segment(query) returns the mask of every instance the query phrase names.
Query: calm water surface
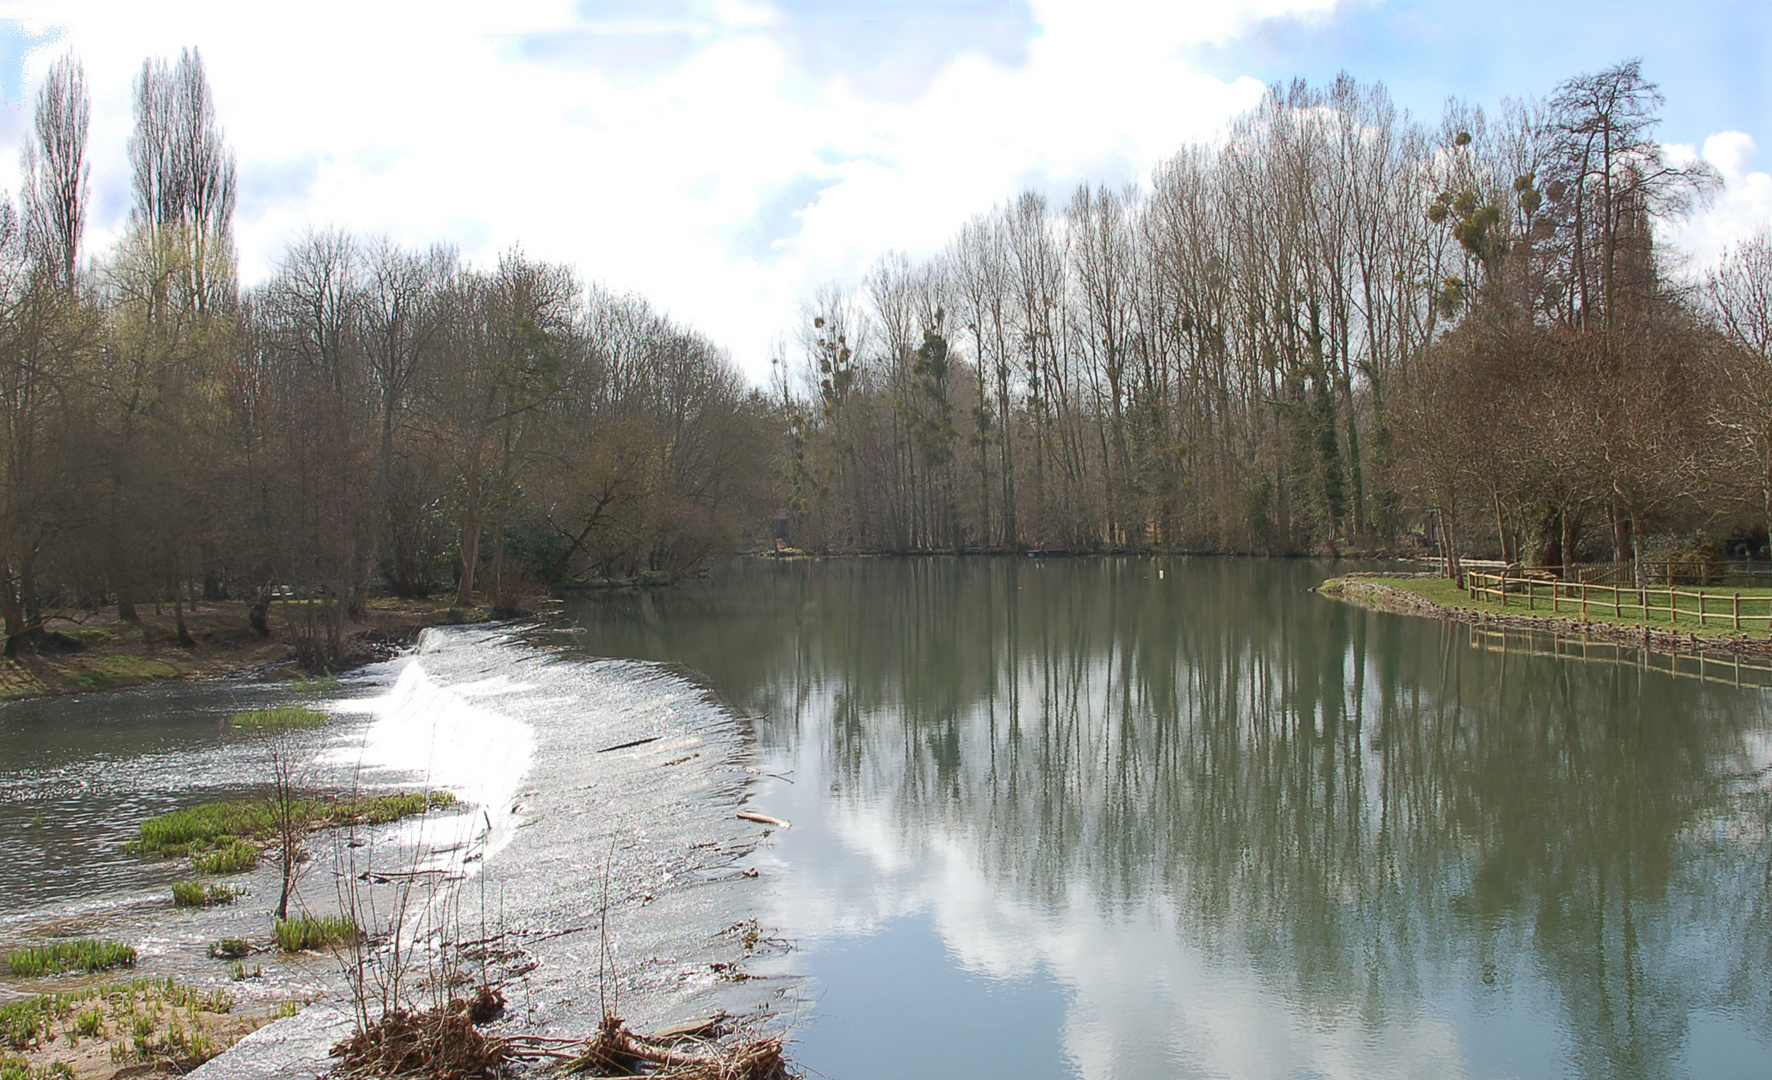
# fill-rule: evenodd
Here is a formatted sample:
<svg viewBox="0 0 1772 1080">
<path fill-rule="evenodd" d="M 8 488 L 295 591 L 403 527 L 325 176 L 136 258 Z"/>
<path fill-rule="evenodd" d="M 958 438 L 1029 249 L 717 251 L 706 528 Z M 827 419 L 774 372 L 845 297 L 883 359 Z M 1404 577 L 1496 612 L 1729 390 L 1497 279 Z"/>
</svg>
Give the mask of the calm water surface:
<svg viewBox="0 0 1772 1080">
<path fill-rule="evenodd" d="M 1767 1077 L 1772 1069 L 1772 693 L 1713 664 L 1704 680 L 1643 668 L 1630 653 L 1586 661 L 1552 655 L 1559 644 L 1368 612 L 1309 593 L 1330 566 L 1222 560 L 1025 560 L 980 558 L 735 564 L 701 585 L 582 598 L 560 627 L 457 629 L 317 700 L 335 720 L 310 734 L 315 782 L 448 786 L 464 804 L 436 826 L 466 830 L 447 856 L 535 963 L 515 992 L 524 1024 L 551 1035 L 589 1032 L 603 1000 L 596 905 L 608 898 L 622 1011 L 645 1027 L 725 1008 L 786 1007 L 803 1064 L 837 1080 L 895 1077 L 1408 1077 Z M 147 973 L 227 981 L 205 944 L 226 933 L 264 932 L 275 881 L 253 879 L 241 903 L 201 914 L 173 910 L 166 886 L 183 868 L 120 851 L 144 814 L 251 790 L 264 781 L 263 748 L 224 722 L 231 711 L 291 700 L 289 688 L 216 683 L 0 707 L 0 946 L 74 930 L 142 942 Z M 755 917 L 765 938 L 741 982 L 723 978 Z M 768 835 L 733 816 L 741 802 L 794 823 Z M 326 1042 L 290 1076 L 324 1068 Z"/>
<path fill-rule="evenodd" d="M 1615 663 L 1555 658 L 1543 640 L 1481 638 L 1464 627 L 1366 612 L 1307 592 L 1328 566 L 1241 561 L 945 559 L 739 564 L 702 586 L 580 600 L 566 656 L 639 658 L 682 665 L 755 723 L 763 779 L 750 804 L 794 823 L 758 851 L 761 920 L 798 946 L 777 963 L 796 979 L 801 1061 L 831 1077 L 1762 1077 L 1772 1073 L 1772 863 L 1768 692 Z"/>
</svg>

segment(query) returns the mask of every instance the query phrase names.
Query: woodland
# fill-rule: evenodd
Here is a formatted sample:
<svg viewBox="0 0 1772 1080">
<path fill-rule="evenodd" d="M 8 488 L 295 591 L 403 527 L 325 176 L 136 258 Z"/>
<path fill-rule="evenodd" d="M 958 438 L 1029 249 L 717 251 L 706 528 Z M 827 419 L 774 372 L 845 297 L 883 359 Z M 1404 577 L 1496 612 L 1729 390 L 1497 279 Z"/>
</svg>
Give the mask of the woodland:
<svg viewBox="0 0 1772 1080">
<path fill-rule="evenodd" d="M 650 305 L 514 249 L 481 266 L 443 245 L 420 250 L 337 230 L 310 230 L 291 242 L 266 281 L 242 285 L 232 235 L 238 175 L 200 55 L 146 60 L 136 80 L 128 225 L 110 250 L 88 251 L 90 91 L 76 58 L 58 60 L 38 90 L 16 198 L 0 206 L 0 602 L 9 653 L 39 643 L 54 612 L 244 600 L 258 629 L 277 600 L 304 600 L 323 647 L 377 595 L 452 597 L 458 607 L 512 608 L 538 591 L 595 583 L 672 581 L 698 573 L 717 555 L 762 549 L 827 553 L 999 552 L 1442 553 L 1450 570 L 1467 553 L 1549 568 L 1596 560 L 1642 565 L 1670 551 L 1751 555 L 1772 523 L 1772 237 L 1761 231 L 1703 270 L 1685 266 L 1657 236 L 1714 195 L 1721 179 L 1701 158 L 1655 141 L 1660 94 L 1635 61 L 1565 81 L 1546 98 L 1506 102 L 1494 116 L 1455 100 L 1433 124 L 1400 112 L 1380 85 L 1278 86 L 1214 141 L 1182 148 L 1141 187 L 1080 186 L 1062 204 L 1032 190 L 974 218 L 928 258 L 886 253 L 860 281 L 819 286 L 778 345 L 766 385 L 752 385 L 717 344 Z"/>
</svg>

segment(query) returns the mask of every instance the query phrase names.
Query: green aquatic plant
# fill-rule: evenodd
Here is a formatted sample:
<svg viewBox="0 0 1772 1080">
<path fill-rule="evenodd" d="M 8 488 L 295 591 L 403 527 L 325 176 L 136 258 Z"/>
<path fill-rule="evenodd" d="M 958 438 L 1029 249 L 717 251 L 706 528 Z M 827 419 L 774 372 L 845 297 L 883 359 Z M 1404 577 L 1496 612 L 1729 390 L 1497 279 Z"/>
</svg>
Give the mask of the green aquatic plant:
<svg viewBox="0 0 1772 1080">
<path fill-rule="evenodd" d="M 67 972 L 97 972 L 120 967 L 133 967 L 136 960 L 136 953 L 133 947 L 118 942 L 84 939 L 53 942 L 47 945 L 14 950 L 9 955 L 9 968 L 12 975 L 18 977 L 37 977 Z"/>
<path fill-rule="evenodd" d="M 191 881 L 181 881 L 173 884 L 172 889 L 173 899 L 176 906 L 185 907 L 204 907 L 222 904 L 232 904 L 242 891 L 229 886 Z"/>
<path fill-rule="evenodd" d="M 319 675 L 315 676 L 289 680 L 286 684 L 287 688 L 298 693 L 311 694 L 334 692 L 339 690 L 341 686 L 340 680 L 335 675 Z"/>
<path fill-rule="evenodd" d="M 278 807 L 274 799 L 209 803 L 157 815 L 140 823 L 137 837 L 127 847 L 135 853 L 177 856 L 227 847 L 245 840 L 266 840 L 278 835 Z M 455 796 L 439 790 L 331 798 L 320 796 L 300 796 L 289 809 L 306 829 L 354 824 L 378 825 L 454 805 Z M 198 872 L 219 873 L 232 870 L 212 870 L 193 866 Z M 251 869 L 256 863 L 256 851 L 252 862 L 236 869 Z"/>
<path fill-rule="evenodd" d="M 274 732 L 316 727 L 326 723 L 329 718 L 326 713 L 300 706 L 282 706 L 269 709 L 240 712 L 232 715 L 229 722 L 233 727 L 251 730 Z"/>
<path fill-rule="evenodd" d="M 253 946 L 244 939 L 236 938 L 224 938 L 218 942 L 211 944 L 208 951 L 212 958 L 232 959 L 245 957 L 253 952 Z"/>
<path fill-rule="evenodd" d="M 191 865 L 194 872 L 206 874 L 226 874 L 250 871 L 256 867 L 259 857 L 259 850 L 252 843 L 234 839 L 223 846 L 210 851 L 197 853 L 192 856 Z M 203 903 L 229 902 L 212 898 Z M 175 885 L 175 901 L 178 891 Z M 212 886 L 212 890 L 222 887 Z"/>
<path fill-rule="evenodd" d="M 348 917 L 300 915 L 274 921 L 273 935 L 280 950 L 287 953 L 315 950 L 338 944 L 347 944 L 356 940 L 361 933 L 357 923 Z"/>
</svg>

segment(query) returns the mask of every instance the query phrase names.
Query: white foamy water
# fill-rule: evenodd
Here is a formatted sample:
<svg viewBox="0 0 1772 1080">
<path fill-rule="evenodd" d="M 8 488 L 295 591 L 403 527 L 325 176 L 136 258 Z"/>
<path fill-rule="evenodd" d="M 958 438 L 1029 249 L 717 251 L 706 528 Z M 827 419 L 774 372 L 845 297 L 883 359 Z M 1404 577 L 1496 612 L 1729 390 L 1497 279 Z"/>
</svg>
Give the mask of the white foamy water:
<svg viewBox="0 0 1772 1080">
<path fill-rule="evenodd" d="M 434 675 L 426 664 L 439 658 L 435 640 L 428 634 L 416 655 L 394 663 L 397 677 L 384 695 L 336 704 L 336 711 L 370 714 L 373 718 L 358 743 L 334 747 L 323 757 L 324 764 L 353 769 L 362 782 L 373 784 L 418 778 L 426 787 L 448 791 L 461 802 L 464 813 L 427 816 L 407 822 L 397 840 L 435 853 L 427 869 L 471 873 L 510 842 L 516 827 L 516 794 L 535 757 L 536 739 L 532 726 L 495 708 L 499 698 L 532 690 L 530 685 L 498 674 L 451 685 Z"/>
</svg>

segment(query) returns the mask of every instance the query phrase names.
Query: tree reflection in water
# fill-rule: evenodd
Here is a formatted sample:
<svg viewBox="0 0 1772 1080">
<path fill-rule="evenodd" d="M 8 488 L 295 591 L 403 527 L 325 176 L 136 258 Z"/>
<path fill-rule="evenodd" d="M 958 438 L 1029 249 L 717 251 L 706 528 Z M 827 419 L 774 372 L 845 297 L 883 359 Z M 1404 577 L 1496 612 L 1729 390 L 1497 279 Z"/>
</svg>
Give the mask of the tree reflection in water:
<svg viewBox="0 0 1772 1080">
<path fill-rule="evenodd" d="M 1212 961 L 1249 970 L 1309 1023 L 1358 1022 L 1372 1032 L 1421 1010 L 1430 986 L 1458 985 L 1479 1008 L 1501 1008 L 1528 983 L 1547 988 L 1572 1066 L 1587 1076 L 1656 1077 L 1680 1073 L 1695 1015 L 1723 1012 L 1751 1042 L 1772 1037 L 1772 868 L 1768 856 L 1769 695 L 1628 667 L 1473 647 L 1463 628 L 1361 611 L 1308 593 L 1324 566 L 1228 560 L 1028 560 L 975 558 L 737 565 L 705 588 L 601 597 L 576 608 L 590 652 L 666 659 L 695 669 L 757 723 L 763 747 L 820 775 L 833 808 L 867 805 L 914 847 L 960 839 L 994 892 L 1061 916 L 1084 888 L 1103 913 L 1159 909 Z"/>
</svg>

